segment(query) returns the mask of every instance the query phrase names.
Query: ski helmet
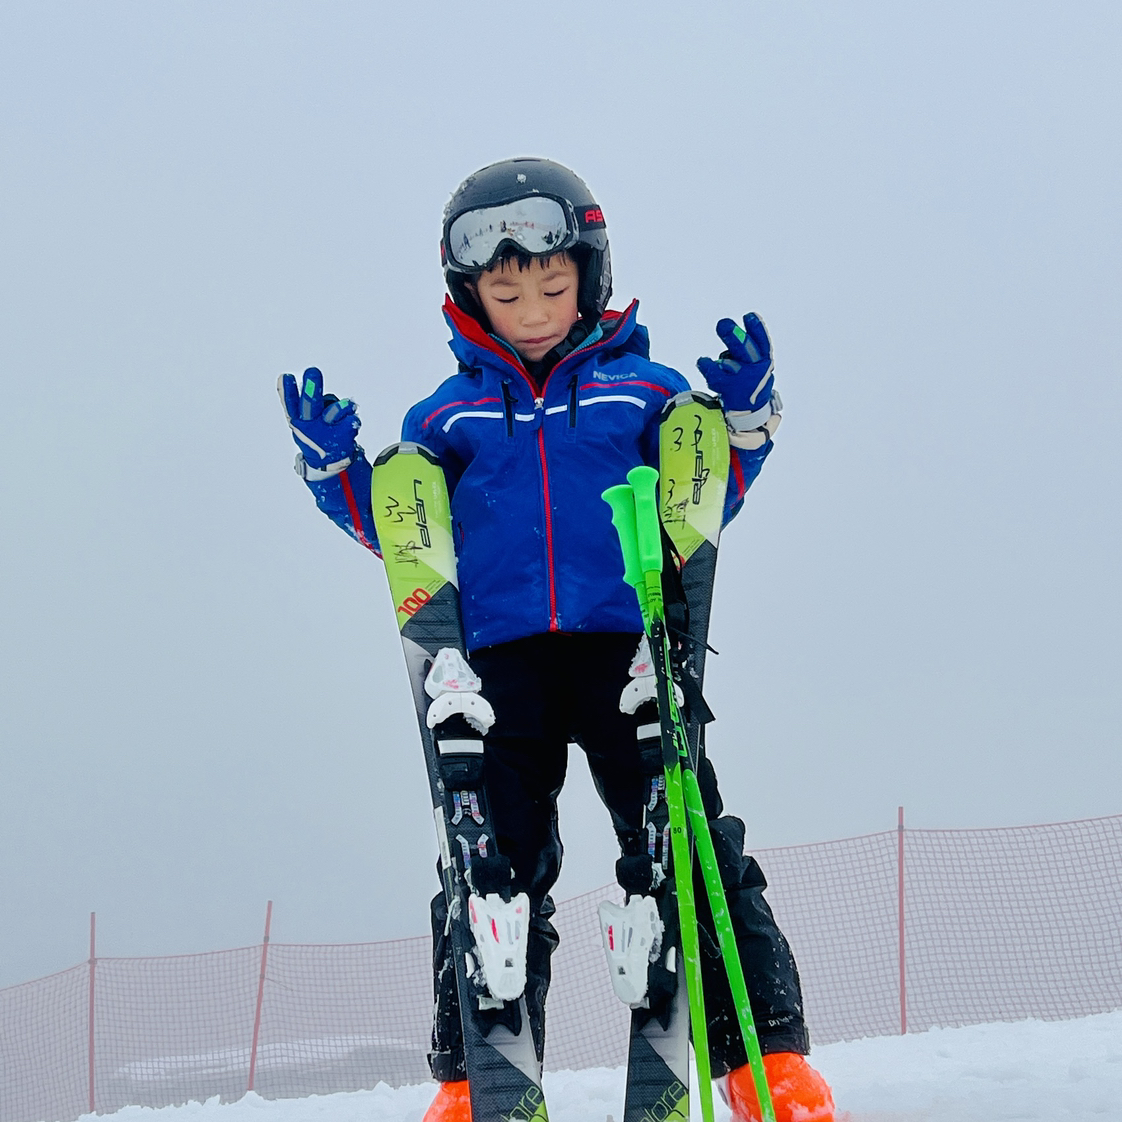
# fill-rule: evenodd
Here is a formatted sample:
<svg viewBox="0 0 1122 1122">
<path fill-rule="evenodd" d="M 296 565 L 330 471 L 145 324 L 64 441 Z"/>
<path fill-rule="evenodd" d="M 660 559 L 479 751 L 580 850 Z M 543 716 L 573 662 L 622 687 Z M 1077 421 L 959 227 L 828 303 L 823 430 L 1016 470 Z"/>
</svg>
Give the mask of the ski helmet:
<svg viewBox="0 0 1122 1122">
<path fill-rule="evenodd" d="M 483 310 L 467 283 L 489 267 L 509 248 L 532 257 L 545 257 L 564 251 L 572 255 L 579 269 L 577 308 L 584 319 L 598 321 L 612 292 L 609 246 L 604 215 L 583 180 L 560 164 L 541 158 L 524 157 L 506 160 L 487 166 L 467 178 L 454 192 L 444 211 L 441 245 L 441 253 L 447 286 L 456 305 L 478 319 Z"/>
</svg>

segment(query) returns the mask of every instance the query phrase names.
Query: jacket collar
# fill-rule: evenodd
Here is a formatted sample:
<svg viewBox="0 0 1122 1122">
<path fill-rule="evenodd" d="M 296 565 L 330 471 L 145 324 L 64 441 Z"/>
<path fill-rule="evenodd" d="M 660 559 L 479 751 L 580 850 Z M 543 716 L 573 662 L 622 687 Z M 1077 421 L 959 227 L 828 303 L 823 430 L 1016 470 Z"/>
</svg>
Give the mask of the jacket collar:
<svg viewBox="0 0 1122 1122">
<path fill-rule="evenodd" d="M 458 361 L 465 367 L 476 368 L 487 365 L 517 371 L 523 378 L 530 378 L 518 354 L 500 339 L 488 333 L 477 321 L 454 304 L 450 297 L 446 297 L 443 312 L 452 333 L 449 346 Z M 602 337 L 570 353 L 557 364 L 561 367 L 575 356 L 603 348 L 646 351 L 646 332 L 639 326 L 636 339 L 638 301 L 634 299 L 623 313 L 607 311 L 601 319 Z M 629 340 L 633 346 L 627 347 Z"/>
</svg>

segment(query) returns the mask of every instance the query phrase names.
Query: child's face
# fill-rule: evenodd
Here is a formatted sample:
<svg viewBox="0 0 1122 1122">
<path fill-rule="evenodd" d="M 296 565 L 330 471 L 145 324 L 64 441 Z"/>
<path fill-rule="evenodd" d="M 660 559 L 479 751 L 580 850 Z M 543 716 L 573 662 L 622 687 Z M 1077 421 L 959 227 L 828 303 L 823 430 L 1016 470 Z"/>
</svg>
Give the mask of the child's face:
<svg viewBox="0 0 1122 1122">
<path fill-rule="evenodd" d="M 576 263 L 566 255 L 560 254 L 549 259 L 546 265 L 541 258 L 531 259 L 528 267 L 520 269 L 517 260 L 501 262 L 481 274 L 476 283 L 476 292 L 495 333 L 512 346 L 527 361 L 537 361 L 563 340 L 579 317 L 577 308 L 578 270 Z"/>
</svg>

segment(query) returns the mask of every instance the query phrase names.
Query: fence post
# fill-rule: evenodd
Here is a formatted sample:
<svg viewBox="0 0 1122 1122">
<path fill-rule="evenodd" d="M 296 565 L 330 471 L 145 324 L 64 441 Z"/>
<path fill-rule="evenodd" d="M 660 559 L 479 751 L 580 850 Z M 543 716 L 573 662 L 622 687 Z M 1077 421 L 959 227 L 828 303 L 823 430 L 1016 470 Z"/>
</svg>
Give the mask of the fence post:
<svg viewBox="0 0 1122 1122">
<path fill-rule="evenodd" d="M 96 957 L 96 912 L 90 912 L 90 921 L 88 976 L 88 1113 L 95 1113 L 95 983 Z"/>
<path fill-rule="evenodd" d="M 264 986 L 266 974 L 267 958 L 270 936 L 271 916 L 273 903 L 270 899 L 267 903 L 265 926 L 262 945 L 259 976 L 249 1069 L 247 1091 L 254 1091 L 255 1074 L 263 1001 Z"/>
<path fill-rule="evenodd" d="M 904 853 L 904 806 L 898 806 L 898 813 L 898 950 L 900 1021 L 900 1031 L 902 1035 L 907 1033 L 906 966 L 905 937 L 905 876 Z"/>
</svg>

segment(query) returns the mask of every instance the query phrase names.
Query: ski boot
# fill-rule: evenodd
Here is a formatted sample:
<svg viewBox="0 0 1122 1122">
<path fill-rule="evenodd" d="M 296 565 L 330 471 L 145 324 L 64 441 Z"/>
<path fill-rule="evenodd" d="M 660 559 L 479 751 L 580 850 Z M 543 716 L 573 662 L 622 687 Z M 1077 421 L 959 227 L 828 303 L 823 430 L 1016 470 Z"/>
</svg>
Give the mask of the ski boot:
<svg viewBox="0 0 1122 1122">
<path fill-rule="evenodd" d="M 805 1057 L 794 1052 L 764 1054 L 763 1061 L 777 1122 L 835 1122 L 834 1105 L 830 1089 L 824 1078 L 810 1066 Z M 734 1122 L 761 1122 L 761 1112 L 750 1067 L 745 1065 L 732 1071 L 722 1083 L 722 1093 L 731 1109 Z"/>
<path fill-rule="evenodd" d="M 436 1096 L 424 1116 L 423 1122 L 471 1122 L 472 1117 L 469 1093 L 469 1085 L 467 1080 L 440 1083 Z"/>
</svg>

